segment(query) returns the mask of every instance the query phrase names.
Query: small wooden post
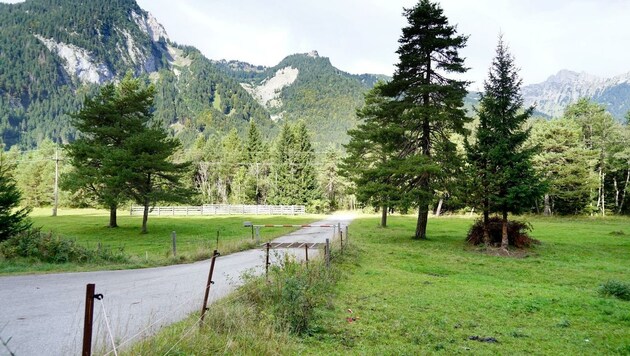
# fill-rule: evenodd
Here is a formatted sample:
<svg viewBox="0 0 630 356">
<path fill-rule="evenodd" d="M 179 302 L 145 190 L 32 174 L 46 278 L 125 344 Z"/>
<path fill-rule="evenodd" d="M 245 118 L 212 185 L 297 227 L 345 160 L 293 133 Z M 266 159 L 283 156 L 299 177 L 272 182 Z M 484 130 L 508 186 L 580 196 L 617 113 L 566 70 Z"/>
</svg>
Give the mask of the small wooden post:
<svg viewBox="0 0 630 356">
<path fill-rule="evenodd" d="M 328 239 L 326 239 L 325 246 L 325 255 L 326 267 L 329 268 L 330 266 L 330 240 Z"/>
<path fill-rule="evenodd" d="M 211 265 L 205 290 L 205 292 L 201 313 L 200 322 L 200 326 L 203 325 L 203 320 L 205 316 L 205 313 L 208 308 L 207 307 L 207 303 L 211 284 L 215 284 L 212 280 L 214 269 L 216 258 L 219 254 L 217 250 L 214 250 L 213 255 L 211 261 Z"/>
<path fill-rule="evenodd" d="M 340 250 L 342 254 L 343 252 L 343 235 L 342 231 L 339 231 L 340 241 Z"/>
<path fill-rule="evenodd" d="M 172 237 L 172 248 L 173 256 L 176 257 L 177 250 L 176 245 L 176 232 L 174 231 L 173 230 L 171 235 Z"/>
<path fill-rule="evenodd" d="M 86 289 L 84 324 L 82 356 L 91 356 L 92 338 L 93 314 L 94 300 L 95 284 L 87 284 Z"/>
<path fill-rule="evenodd" d="M 348 226 L 346 224 L 345 229 L 346 245 L 349 243 Z"/>
<path fill-rule="evenodd" d="M 341 234 L 341 223 L 338 223 L 337 226 L 337 230 L 339 237 Z"/>
<path fill-rule="evenodd" d="M 305 260 L 308 265 L 309 258 L 308 255 L 308 243 L 305 243 Z"/>
<path fill-rule="evenodd" d="M 266 255 L 265 272 L 267 279 L 268 277 L 268 272 L 270 263 L 269 260 L 270 244 L 268 241 L 266 244 Z"/>
<path fill-rule="evenodd" d="M 216 238 L 216 250 L 219 250 L 219 237 L 220 233 L 218 229 L 217 231 Z"/>
</svg>

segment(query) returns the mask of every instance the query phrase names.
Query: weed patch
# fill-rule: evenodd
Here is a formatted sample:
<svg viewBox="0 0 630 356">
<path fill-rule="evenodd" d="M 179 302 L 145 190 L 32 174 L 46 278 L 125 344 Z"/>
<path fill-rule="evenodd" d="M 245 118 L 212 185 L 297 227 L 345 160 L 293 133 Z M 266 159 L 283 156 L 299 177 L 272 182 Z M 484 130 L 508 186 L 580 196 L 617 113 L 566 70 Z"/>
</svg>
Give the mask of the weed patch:
<svg viewBox="0 0 630 356">
<path fill-rule="evenodd" d="M 621 282 L 616 280 L 609 280 L 600 286 L 599 291 L 600 295 L 607 296 L 612 296 L 625 301 L 630 301 L 630 284 Z"/>
</svg>

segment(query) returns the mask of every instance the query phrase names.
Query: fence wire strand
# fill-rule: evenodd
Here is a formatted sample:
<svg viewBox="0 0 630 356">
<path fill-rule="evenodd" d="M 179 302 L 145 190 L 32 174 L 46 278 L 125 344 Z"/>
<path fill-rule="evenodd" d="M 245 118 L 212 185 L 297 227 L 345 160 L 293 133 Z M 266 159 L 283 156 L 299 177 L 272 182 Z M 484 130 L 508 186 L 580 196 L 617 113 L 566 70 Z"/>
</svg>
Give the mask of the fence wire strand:
<svg viewBox="0 0 630 356">
<path fill-rule="evenodd" d="M 179 311 L 182 307 L 190 305 L 195 299 L 200 299 L 196 296 L 189 299 L 182 303 L 174 309 L 167 313 L 150 324 L 146 327 L 127 339 L 119 343 L 118 346 L 119 350 L 123 346 L 127 344 L 139 336 L 143 334 L 149 330 L 154 326 L 167 317 L 172 315 Z M 104 354 L 104 356 L 108 356 L 114 352 L 114 349 Z"/>
<path fill-rule="evenodd" d="M 114 337 L 112 333 L 109 321 L 104 303 L 102 299 L 99 299 L 99 300 L 101 304 L 105 322 L 106 326 L 113 349 L 114 356 L 118 356 L 118 355 L 115 342 Z"/>
</svg>

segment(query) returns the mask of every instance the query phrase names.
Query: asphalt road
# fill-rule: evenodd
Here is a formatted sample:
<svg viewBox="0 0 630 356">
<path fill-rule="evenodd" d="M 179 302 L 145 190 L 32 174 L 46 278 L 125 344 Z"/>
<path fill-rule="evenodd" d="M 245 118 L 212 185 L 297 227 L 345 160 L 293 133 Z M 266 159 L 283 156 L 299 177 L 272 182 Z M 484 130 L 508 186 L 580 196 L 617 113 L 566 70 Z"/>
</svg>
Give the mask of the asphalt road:
<svg viewBox="0 0 630 356">
<path fill-rule="evenodd" d="M 88 272 L 0 277 L 0 336 L 4 340 L 11 338 L 8 344 L 10 350 L 18 356 L 35 355 L 79 355 L 81 351 L 86 283 L 96 283 L 96 293 L 104 294 L 103 303 L 116 342 L 128 345 L 156 331 L 161 327 L 182 319 L 190 313 L 201 309 L 205 287 L 210 265 L 209 260 L 190 264 L 133 270 Z M 264 251 L 258 249 L 217 257 L 210 297 L 210 303 L 226 295 L 239 285 L 242 273 L 246 271 L 264 272 Z M 111 350 L 102 304 L 95 300 L 94 315 L 93 350 Z M 332 235 L 332 228 L 304 228 L 273 241 L 279 242 L 323 242 Z M 336 215 L 315 224 L 341 223 L 344 227 L 352 220 L 351 216 Z M 302 259 L 303 249 L 284 249 L 285 253 L 290 253 Z M 0 355 L 9 354 L 7 349 L 0 345 Z M 279 254 L 271 254 L 277 258 Z"/>
</svg>

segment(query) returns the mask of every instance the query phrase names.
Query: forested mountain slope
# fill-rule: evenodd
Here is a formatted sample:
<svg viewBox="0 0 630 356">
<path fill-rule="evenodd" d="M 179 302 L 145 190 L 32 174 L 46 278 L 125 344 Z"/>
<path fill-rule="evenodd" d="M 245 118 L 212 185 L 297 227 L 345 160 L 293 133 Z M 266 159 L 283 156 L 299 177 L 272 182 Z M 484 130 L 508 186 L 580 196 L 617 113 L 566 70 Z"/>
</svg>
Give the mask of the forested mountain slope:
<svg viewBox="0 0 630 356">
<path fill-rule="evenodd" d="M 347 143 L 346 131 L 357 124 L 355 110 L 363 104 L 363 94 L 379 80 L 389 80 L 388 76 L 368 74 L 353 75 L 335 68 L 327 57 L 320 56 L 316 50 L 309 53 L 291 55 L 282 60 L 278 65 L 268 68 L 235 61 L 227 62 L 218 62 L 227 74 L 240 81 L 252 96 L 271 113 L 271 119 L 292 121 L 303 120 L 314 134 L 314 141 L 318 143 Z"/>
<path fill-rule="evenodd" d="M 186 142 L 190 142 L 199 132 L 220 131 L 234 127 L 243 128 L 251 118 L 255 119 L 264 132 L 271 130 L 272 124 L 267 111 L 261 106 L 232 78 L 226 75 L 196 49 L 171 43 L 161 24 L 132 0 L 92 1 L 50 0 L 29 0 L 23 3 L 13 4 L 0 3 L 0 135 L 7 146 L 18 144 L 24 147 L 33 147 L 47 137 L 59 142 L 70 142 L 77 134 L 69 124 L 68 114 L 77 110 L 86 94 L 93 92 L 96 85 L 122 77 L 128 72 L 144 76 L 156 84 L 156 117 L 160 119 Z"/>
</svg>

